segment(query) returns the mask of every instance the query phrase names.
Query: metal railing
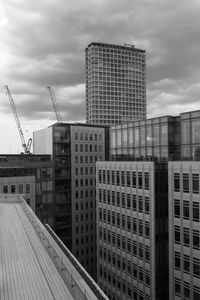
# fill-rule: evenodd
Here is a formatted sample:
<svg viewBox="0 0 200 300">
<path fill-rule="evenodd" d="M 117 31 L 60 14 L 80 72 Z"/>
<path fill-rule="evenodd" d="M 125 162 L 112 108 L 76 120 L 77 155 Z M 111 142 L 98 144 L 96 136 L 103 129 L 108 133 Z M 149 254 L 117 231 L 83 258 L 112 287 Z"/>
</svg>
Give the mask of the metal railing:
<svg viewBox="0 0 200 300">
<path fill-rule="evenodd" d="M 74 299 L 87 300 L 94 300 L 94 296 L 90 295 L 93 293 L 97 299 L 104 300 L 108 300 L 107 296 L 103 292 L 75 258 L 72 254 L 57 236 L 47 223 L 44 228 L 43 224 L 39 222 L 37 217 L 27 204 L 23 202 L 23 208 L 25 212 L 33 227 L 45 248 L 49 254 L 61 276 L 71 293 Z M 76 270 L 87 284 L 92 293 L 87 290 L 81 283 L 79 279 L 77 279 L 73 271 L 67 263 L 59 250 L 59 247 Z M 45 229 L 46 229 L 52 238 L 52 240 L 49 239 L 48 234 L 45 234 Z"/>
</svg>

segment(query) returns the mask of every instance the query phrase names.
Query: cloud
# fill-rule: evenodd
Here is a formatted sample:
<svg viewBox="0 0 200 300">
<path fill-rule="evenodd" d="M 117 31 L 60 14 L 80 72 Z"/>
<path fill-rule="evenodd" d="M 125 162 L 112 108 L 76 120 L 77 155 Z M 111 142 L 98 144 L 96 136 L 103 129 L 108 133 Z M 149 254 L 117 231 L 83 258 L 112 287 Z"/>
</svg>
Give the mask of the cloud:
<svg viewBox="0 0 200 300">
<path fill-rule="evenodd" d="M 99 41 L 118 44 L 129 43 L 135 44 L 139 48 L 145 49 L 147 54 L 147 96 L 148 116 L 174 114 L 195 108 L 200 109 L 198 102 L 200 75 L 200 61 L 199 57 L 200 49 L 199 31 L 200 23 L 200 2 L 196 0 L 189 1 L 185 0 L 180 1 L 166 0 L 143 0 L 139 1 L 133 0 L 79 0 L 75 1 L 47 0 L 26 1 L 22 0 L 8 0 L 0 3 L 0 34 L 1 38 L 0 59 L 1 86 L 8 84 L 11 90 L 19 113 L 28 125 L 34 129 L 41 124 L 47 125 L 56 118 L 46 89 L 46 85 L 50 85 L 55 89 L 56 95 L 63 117 L 67 121 L 85 120 L 85 48 L 93 41 Z M 3 89 L 1 89 L 1 108 L 0 119 L 2 113 L 6 116 L 10 116 L 11 110 Z"/>
</svg>

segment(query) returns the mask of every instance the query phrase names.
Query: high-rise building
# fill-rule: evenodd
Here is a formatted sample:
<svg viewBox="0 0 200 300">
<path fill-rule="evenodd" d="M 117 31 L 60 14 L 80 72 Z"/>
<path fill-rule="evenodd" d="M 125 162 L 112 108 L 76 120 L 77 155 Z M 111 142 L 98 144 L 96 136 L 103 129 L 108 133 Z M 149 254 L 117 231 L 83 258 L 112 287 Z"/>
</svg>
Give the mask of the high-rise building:
<svg viewBox="0 0 200 300">
<path fill-rule="evenodd" d="M 96 195 L 95 197 L 96 187 L 95 179 L 96 171 L 96 161 L 103 160 L 108 160 L 109 156 L 109 149 L 108 145 L 109 139 L 109 131 L 107 127 L 76 123 L 72 124 L 64 123 L 57 123 L 45 129 L 35 132 L 33 136 L 34 147 L 33 149 L 35 154 L 51 154 L 54 165 L 54 187 L 55 209 L 55 232 L 62 240 L 92 276 L 96 279 Z"/>
<path fill-rule="evenodd" d="M 169 299 L 200 299 L 200 205 L 199 201 L 200 193 L 200 111 L 193 111 L 174 116 L 159 117 L 110 127 L 110 162 L 97 162 L 97 216 L 98 282 L 102 288 L 111 299 L 163 299 L 169 295 Z M 148 198 L 150 202 L 149 215 L 146 209 Z M 146 249 L 150 252 L 149 261 L 146 257 Z M 149 175 L 149 189 L 145 182 Z M 169 267 L 169 287 L 167 280 Z M 150 275 L 150 280 L 148 280 L 148 271 Z M 148 225 L 150 229 L 148 237 Z M 151 259 L 155 256 L 155 261 Z"/>
<path fill-rule="evenodd" d="M 97 190 L 96 194 L 97 200 L 97 257 L 98 261 L 97 266 L 97 282 L 111 300 L 132 299 L 145 299 L 147 300 L 164 299 L 168 300 L 168 244 L 167 235 L 168 229 L 167 224 L 167 211 L 168 207 L 167 194 L 167 170 L 164 170 L 163 166 L 154 162 L 121 162 L 97 162 Z"/>
<path fill-rule="evenodd" d="M 177 162 L 168 162 L 169 194 L 169 290 L 170 300 L 177 299 L 191 299 L 196 300 L 200 299 L 200 203 L 199 199 L 200 193 L 200 162 L 188 161 Z"/>
<path fill-rule="evenodd" d="M 125 46 L 102 43 L 90 43 L 86 49 L 86 121 L 90 124 L 109 125 L 125 123 L 136 120 L 146 119 L 146 58 L 145 51 L 140 49 L 135 48 L 135 46 L 125 44 Z"/>
</svg>

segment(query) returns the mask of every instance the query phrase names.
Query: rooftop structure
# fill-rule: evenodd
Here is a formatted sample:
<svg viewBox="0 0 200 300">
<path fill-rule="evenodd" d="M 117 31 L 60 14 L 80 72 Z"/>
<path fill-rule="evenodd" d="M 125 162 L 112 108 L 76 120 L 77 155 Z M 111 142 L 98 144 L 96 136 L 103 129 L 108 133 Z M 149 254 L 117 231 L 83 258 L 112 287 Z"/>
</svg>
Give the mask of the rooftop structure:
<svg viewBox="0 0 200 300">
<path fill-rule="evenodd" d="M 125 123 L 136 120 L 146 119 L 146 55 L 144 50 L 138 49 L 131 45 L 116 45 L 104 43 L 90 43 L 86 49 L 86 119 L 87 123 L 92 124 L 109 125 Z"/>
<path fill-rule="evenodd" d="M 108 299 L 70 252 L 63 244 L 49 227 L 45 228 L 21 196 L 5 194 L 0 194 L 0 227 L 1 238 L 0 259 L 1 263 L 0 274 L 1 283 L 0 298 L 4 300 L 9 299 L 9 300 L 44 299 L 74 299 L 81 300 Z"/>
</svg>

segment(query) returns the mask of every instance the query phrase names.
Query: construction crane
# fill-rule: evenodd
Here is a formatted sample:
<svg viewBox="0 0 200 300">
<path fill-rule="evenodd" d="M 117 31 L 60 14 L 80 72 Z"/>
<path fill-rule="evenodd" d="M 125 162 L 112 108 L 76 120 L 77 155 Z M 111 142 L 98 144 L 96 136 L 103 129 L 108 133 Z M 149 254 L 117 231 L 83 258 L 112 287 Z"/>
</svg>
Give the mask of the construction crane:
<svg viewBox="0 0 200 300">
<path fill-rule="evenodd" d="M 8 96 L 13 113 L 18 129 L 19 134 L 21 139 L 23 149 L 25 154 L 30 154 L 30 151 L 32 143 L 32 139 L 30 137 L 29 139 L 27 143 L 28 144 L 26 144 L 24 136 L 20 122 L 16 109 L 15 104 L 10 91 L 7 85 L 5 87 L 6 93 Z"/>
<path fill-rule="evenodd" d="M 48 86 L 47 87 L 47 88 L 49 92 L 50 96 L 53 106 L 56 116 L 57 121 L 58 123 L 62 123 L 62 120 L 58 105 L 56 99 L 54 91 L 52 87 Z"/>
</svg>

